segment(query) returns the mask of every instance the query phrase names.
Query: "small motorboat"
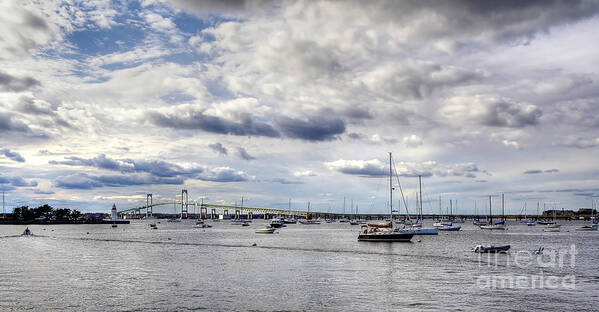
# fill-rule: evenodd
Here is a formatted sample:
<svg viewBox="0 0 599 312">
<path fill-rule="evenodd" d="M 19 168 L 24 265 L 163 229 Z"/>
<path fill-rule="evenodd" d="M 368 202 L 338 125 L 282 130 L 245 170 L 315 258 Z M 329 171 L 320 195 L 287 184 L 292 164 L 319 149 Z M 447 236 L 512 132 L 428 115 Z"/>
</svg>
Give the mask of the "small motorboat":
<svg viewBox="0 0 599 312">
<path fill-rule="evenodd" d="M 591 224 L 593 225 L 588 225 L 576 227 L 575 230 L 578 231 L 597 231 L 598 229 L 598 224 Z"/>
<path fill-rule="evenodd" d="M 545 232 L 560 232 L 561 230 L 561 225 L 559 224 L 551 224 L 549 225 L 542 230 Z"/>
<path fill-rule="evenodd" d="M 113 228 L 119 227 L 118 226 L 118 225 L 113 223 L 111 226 Z"/>
<path fill-rule="evenodd" d="M 536 226 L 537 223 L 535 221 L 532 221 L 525 224 L 528 226 Z"/>
<path fill-rule="evenodd" d="M 171 218 L 166 221 L 168 222 L 181 222 L 181 219 L 177 218 Z"/>
<path fill-rule="evenodd" d="M 32 231 L 27 227 L 21 235 L 22 236 L 32 236 L 34 235 Z"/>
<path fill-rule="evenodd" d="M 242 221 L 241 226 L 250 226 L 249 222 L 243 222 Z"/>
<path fill-rule="evenodd" d="M 276 219 L 272 219 L 270 223 L 270 227 L 275 228 L 280 228 L 284 226 L 285 226 L 283 221 L 275 218 Z"/>
<path fill-rule="evenodd" d="M 433 227 L 440 228 L 447 227 L 449 226 L 450 228 L 453 224 L 450 222 L 437 222 L 433 224 Z"/>
<path fill-rule="evenodd" d="M 212 225 L 204 223 L 196 223 L 195 227 L 198 228 L 212 228 Z"/>
<path fill-rule="evenodd" d="M 152 223 L 148 225 L 151 227 L 149 228 L 153 229 L 157 229 L 157 227 L 156 223 Z"/>
<path fill-rule="evenodd" d="M 308 220 L 304 221 L 298 221 L 302 224 L 307 225 L 315 225 L 320 224 L 320 222 L 311 220 Z"/>
<path fill-rule="evenodd" d="M 255 230 L 255 233 L 262 234 L 273 234 L 275 232 L 276 228 L 268 226 L 267 227 Z"/>
<path fill-rule="evenodd" d="M 476 245 L 472 250 L 473 252 L 480 253 L 503 253 L 507 252 L 510 248 L 511 247 L 510 245 L 498 246 L 488 246 Z"/>
<path fill-rule="evenodd" d="M 446 227 L 441 227 L 437 229 L 440 231 L 459 231 L 461 230 L 461 226 L 444 226 Z"/>
</svg>

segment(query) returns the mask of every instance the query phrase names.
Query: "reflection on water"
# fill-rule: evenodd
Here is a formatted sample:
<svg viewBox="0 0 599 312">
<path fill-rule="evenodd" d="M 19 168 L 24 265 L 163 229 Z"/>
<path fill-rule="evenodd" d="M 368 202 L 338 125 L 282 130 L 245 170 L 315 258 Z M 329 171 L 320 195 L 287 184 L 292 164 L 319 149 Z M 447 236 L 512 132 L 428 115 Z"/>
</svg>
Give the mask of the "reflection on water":
<svg viewBox="0 0 599 312">
<path fill-rule="evenodd" d="M 595 268 L 599 255 L 599 232 L 573 232 L 573 224 L 559 233 L 543 233 L 541 229 L 513 224 L 507 232 L 485 232 L 465 223 L 461 232 L 443 233 L 437 236 L 415 236 L 412 243 L 377 243 L 356 241 L 358 229 L 347 224 L 291 225 L 271 235 L 255 234 L 254 229 L 265 226 L 263 221 L 256 221 L 249 227 L 240 227 L 225 222 L 215 223 L 212 229 L 193 228 L 193 221 L 158 224 L 158 230 L 151 230 L 146 222 L 140 221 L 114 228 L 107 225 L 74 225 L 30 226 L 37 237 L 13 237 L 23 231 L 22 226 L 0 226 L 0 310 L 125 310 L 129 311 L 206 309 L 213 310 L 256 310 L 260 311 L 299 310 L 369 311 L 390 310 L 573 310 L 592 310 L 599 293 L 599 274 Z M 572 277 L 575 281 L 574 288 L 505 287 L 484 287 L 480 280 L 498 277 L 505 278 L 513 275 L 528 278 L 540 275 L 558 278 Z M 511 244 L 511 254 L 480 258 L 469 250 L 476 244 Z M 551 251 L 568 250 L 573 244 L 577 253 L 573 264 L 540 266 L 539 262 L 551 264 Z M 530 254 L 541 246 L 545 247 L 546 255 Z"/>
</svg>

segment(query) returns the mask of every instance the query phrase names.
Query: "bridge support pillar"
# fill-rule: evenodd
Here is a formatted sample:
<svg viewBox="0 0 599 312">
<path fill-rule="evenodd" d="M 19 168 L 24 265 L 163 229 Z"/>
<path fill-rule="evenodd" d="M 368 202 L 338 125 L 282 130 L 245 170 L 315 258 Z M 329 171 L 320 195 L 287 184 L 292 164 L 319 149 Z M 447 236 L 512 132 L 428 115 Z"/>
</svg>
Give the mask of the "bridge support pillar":
<svg viewBox="0 0 599 312">
<path fill-rule="evenodd" d="M 181 193 L 181 218 L 188 218 L 188 193 L 186 189 L 183 189 Z"/>
<path fill-rule="evenodd" d="M 216 209 L 212 208 L 214 209 L 211 209 L 211 219 L 213 219 L 217 218 L 216 215 Z"/>
<path fill-rule="evenodd" d="M 253 212 L 248 212 L 248 219 L 253 219 Z"/>
<path fill-rule="evenodd" d="M 236 209 L 238 210 L 235 210 L 235 219 L 240 219 L 241 215 L 241 214 L 240 210 Z"/>
<path fill-rule="evenodd" d="M 229 216 L 228 211 L 229 210 L 225 209 L 223 211 L 223 215 L 224 217 L 228 217 Z"/>
<path fill-rule="evenodd" d="M 207 208 L 202 206 L 200 209 L 200 218 L 203 219 L 207 219 L 208 214 L 207 212 Z"/>
</svg>

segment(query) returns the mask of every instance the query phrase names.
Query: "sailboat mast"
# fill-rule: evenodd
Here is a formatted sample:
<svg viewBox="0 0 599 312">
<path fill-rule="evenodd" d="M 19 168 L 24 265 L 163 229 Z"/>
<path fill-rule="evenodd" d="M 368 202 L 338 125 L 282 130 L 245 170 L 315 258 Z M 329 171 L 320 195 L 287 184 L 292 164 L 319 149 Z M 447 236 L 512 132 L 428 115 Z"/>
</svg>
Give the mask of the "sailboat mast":
<svg viewBox="0 0 599 312">
<path fill-rule="evenodd" d="M 392 154 L 393 153 L 389 152 L 389 179 L 390 197 L 390 201 L 389 199 L 390 207 L 390 214 L 391 222 L 393 222 L 393 214 L 392 201 L 393 203 L 392 197 L 392 193 L 393 189 L 392 184 Z"/>
<path fill-rule="evenodd" d="M 505 220 L 505 216 L 504 205 L 504 195 L 502 192 L 502 216 L 503 220 Z"/>
<path fill-rule="evenodd" d="M 423 219 L 422 202 L 422 190 L 421 179 L 421 175 L 419 175 L 419 194 L 420 216 L 421 223 L 423 223 Z"/>
<path fill-rule="evenodd" d="M 489 224 L 492 224 L 492 215 L 491 200 L 491 195 L 489 195 L 489 219 L 490 217 L 489 222 Z"/>
</svg>

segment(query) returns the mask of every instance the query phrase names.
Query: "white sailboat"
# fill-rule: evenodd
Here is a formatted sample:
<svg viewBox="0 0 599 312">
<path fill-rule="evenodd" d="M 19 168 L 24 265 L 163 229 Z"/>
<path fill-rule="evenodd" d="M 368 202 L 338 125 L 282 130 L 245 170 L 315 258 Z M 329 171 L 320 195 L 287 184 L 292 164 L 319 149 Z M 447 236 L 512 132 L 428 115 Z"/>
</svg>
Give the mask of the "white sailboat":
<svg viewBox="0 0 599 312">
<path fill-rule="evenodd" d="M 556 211 L 557 210 L 553 209 L 553 224 L 550 224 L 546 226 L 543 230 L 545 232 L 560 232 L 561 230 L 561 225 L 557 223 L 556 222 Z"/>
<path fill-rule="evenodd" d="M 491 196 L 489 196 L 489 220 L 488 224 L 484 225 L 479 225 L 480 230 L 481 229 L 490 230 L 504 230 L 508 229 L 503 225 L 505 224 L 494 224 L 492 219 Z"/>
</svg>

